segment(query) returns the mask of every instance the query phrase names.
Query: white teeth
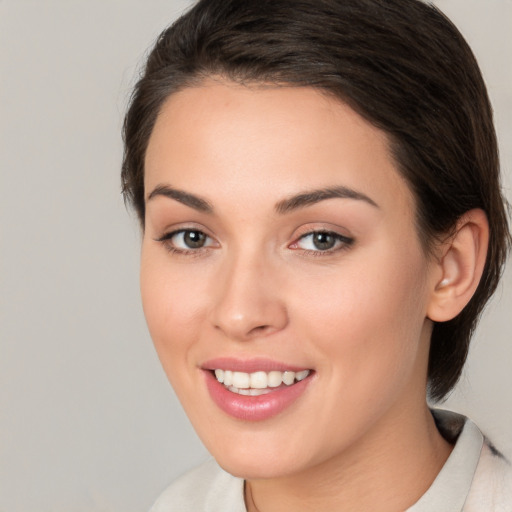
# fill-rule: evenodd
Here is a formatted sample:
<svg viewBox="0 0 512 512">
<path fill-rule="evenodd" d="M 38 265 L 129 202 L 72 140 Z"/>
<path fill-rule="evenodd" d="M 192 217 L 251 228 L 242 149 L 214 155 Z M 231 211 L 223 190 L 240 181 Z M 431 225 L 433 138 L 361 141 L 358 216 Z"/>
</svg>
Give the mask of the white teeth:
<svg viewBox="0 0 512 512">
<path fill-rule="evenodd" d="M 228 370 L 226 370 L 225 372 L 224 370 L 224 375 L 223 384 L 228 387 L 232 385 L 233 377 L 233 372 Z"/>
<path fill-rule="evenodd" d="M 268 387 L 267 383 L 268 381 L 266 372 L 260 371 L 250 374 L 250 387 L 254 389 L 264 389 Z"/>
<path fill-rule="evenodd" d="M 228 370 L 217 369 L 214 371 L 216 379 L 230 390 L 236 393 L 253 396 L 261 395 L 271 391 L 269 388 L 276 388 L 284 384 L 288 386 L 303 380 L 310 374 L 310 370 L 303 370 L 298 372 L 288 371 L 283 372 L 279 371 L 272 371 L 268 372 L 260 371 L 250 373 L 232 371 Z"/>
<path fill-rule="evenodd" d="M 250 387 L 250 376 L 248 373 L 238 372 L 233 372 L 233 376 L 232 385 L 233 386 L 240 389 L 246 389 Z"/>
<path fill-rule="evenodd" d="M 287 371 L 286 370 L 283 374 L 282 379 L 283 383 L 289 386 L 290 385 L 294 383 L 295 379 L 295 372 Z"/>
<path fill-rule="evenodd" d="M 278 371 L 272 371 L 268 373 L 268 386 L 271 387 L 277 387 L 281 385 L 282 381 L 282 372 Z"/>
<path fill-rule="evenodd" d="M 232 392 L 243 395 L 250 396 L 257 396 L 269 393 L 271 390 L 267 388 L 265 389 L 251 389 L 253 388 L 245 389 L 240 389 L 236 387 L 232 386 L 231 385 L 228 389 Z"/>
<path fill-rule="evenodd" d="M 310 373 L 309 370 L 302 370 L 304 371 L 297 372 L 295 375 L 295 379 L 298 381 L 300 381 L 307 377 L 309 374 Z"/>
</svg>

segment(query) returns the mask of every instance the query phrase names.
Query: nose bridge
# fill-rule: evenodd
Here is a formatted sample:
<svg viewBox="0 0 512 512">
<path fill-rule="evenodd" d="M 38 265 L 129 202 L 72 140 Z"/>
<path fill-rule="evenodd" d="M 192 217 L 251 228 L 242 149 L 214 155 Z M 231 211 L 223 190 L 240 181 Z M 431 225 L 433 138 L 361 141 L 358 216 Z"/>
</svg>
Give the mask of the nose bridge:
<svg viewBox="0 0 512 512">
<path fill-rule="evenodd" d="M 211 318 L 215 328 L 220 330 L 228 337 L 235 340 L 248 340 L 258 336 L 264 336 L 280 330 L 287 324 L 288 318 L 285 304 L 276 287 L 277 270 L 268 256 L 264 252 L 254 248 L 234 251 L 225 257 L 217 277 L 215 299 L 212 308 Z"/>
</svg>

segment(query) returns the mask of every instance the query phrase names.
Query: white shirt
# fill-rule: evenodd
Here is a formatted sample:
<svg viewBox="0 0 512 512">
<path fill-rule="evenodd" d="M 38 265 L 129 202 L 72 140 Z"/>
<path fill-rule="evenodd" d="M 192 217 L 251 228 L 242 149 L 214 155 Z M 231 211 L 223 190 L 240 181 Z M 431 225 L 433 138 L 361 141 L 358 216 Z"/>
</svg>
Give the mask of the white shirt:
<svg viewBox="0 0 512 512">
<path fill-rule="evenodd" d="M 465 417 L 448 411 L 434 410 L 433 413 L 439 430 L 448 441 L 456 441 L 452 452 L 438 475 L 426 493 L 411 507 L 405 512 L 512 512 L 512 466 L 484 437 L 476 425 Z M 177 479 L 161 496 L 149 512 L 246 512 L 244 501 L 244 480 L 224 472 L 213 459 Z"/>
</svg>

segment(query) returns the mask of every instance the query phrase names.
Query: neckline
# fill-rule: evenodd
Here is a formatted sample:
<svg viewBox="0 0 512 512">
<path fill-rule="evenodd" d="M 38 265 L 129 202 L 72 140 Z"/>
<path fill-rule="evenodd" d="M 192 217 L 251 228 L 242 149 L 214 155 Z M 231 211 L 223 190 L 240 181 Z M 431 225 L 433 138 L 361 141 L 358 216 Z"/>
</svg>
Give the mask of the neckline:
<svg viewBox="0 0 512 512">
<path fill-rule="evenodd" d="M 467 499 L 480 457 L 483 444 L 483 435 L 475 424 L 466 417 L 453 412 L 439 409 L 433 409 L 432 413 L 440 432 L 446 440 L 455 444 L 452 452 L 431 486 L 421 498 L 405 512 L 461 512 Z"/>
</svg>

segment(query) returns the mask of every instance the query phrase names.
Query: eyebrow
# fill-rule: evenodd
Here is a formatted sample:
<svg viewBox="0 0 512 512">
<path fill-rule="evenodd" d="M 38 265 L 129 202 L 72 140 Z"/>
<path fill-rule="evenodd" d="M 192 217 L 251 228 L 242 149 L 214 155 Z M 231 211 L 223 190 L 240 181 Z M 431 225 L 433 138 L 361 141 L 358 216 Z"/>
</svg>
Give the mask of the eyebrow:
<svg viewBox="0 0 512 512">
<path fill-rule="evenodd" d="M 363 201 L 376 208 L 380 207 L 369 197 L 362 193 L 347 187 L 341 186 L 335 186 L 337 187 L 332 187 L 313 190 L 300 193 L 277 203 L 275 208 L 278 213 L 283 214 L 318 203 L 325 200 L 335 198 L 350 199 Z"/>
<path fill-rule="evenodd" d="M 380 208 L 373 200 L 364 194 L 347 187 L 340 186 L 318 189 L 300 193 L 280 201 L 275 206 L 275 210 L 280 214 L 285 214 L 298 209 L 313 205 L 322 201 L 334 198 L 350 199 L 363 201 L 376 208 Z M 207 200 L 193 194 L 176 189 L 168 185 L 159 185 L 147 196 L 147 202 L 157 196 L 162 196 L 173 199 L 189 207 L 204 213 L 213 213 L 213 207 Z"/>
<path fill-rule="evenodd" d="M 147 196 L 147 202 L 157 196 L 164 196 L 175 200 L 189 207 L 204 213 L 213 213 L 213 206 L 206 200 L 200 197 L 171 187 L 167 185 L 159 185 Z"/>
</svg>

